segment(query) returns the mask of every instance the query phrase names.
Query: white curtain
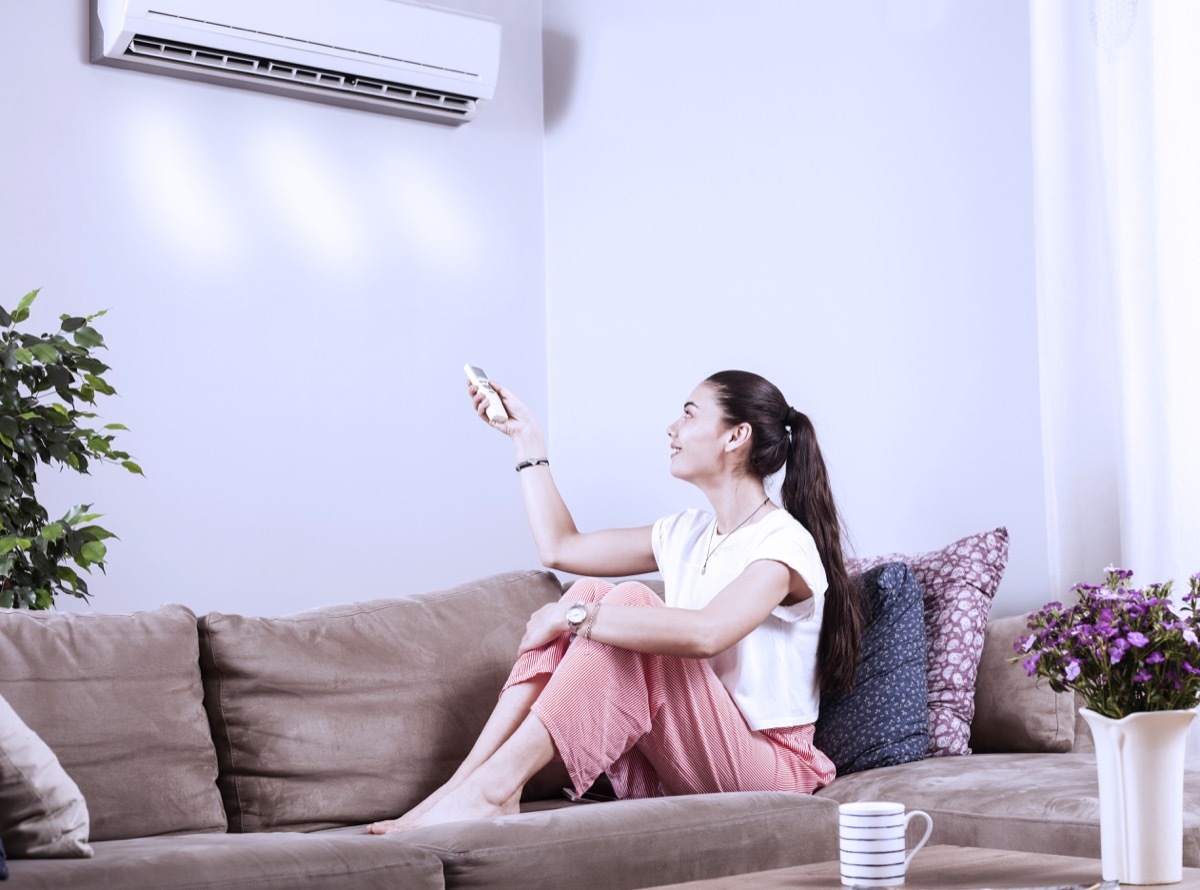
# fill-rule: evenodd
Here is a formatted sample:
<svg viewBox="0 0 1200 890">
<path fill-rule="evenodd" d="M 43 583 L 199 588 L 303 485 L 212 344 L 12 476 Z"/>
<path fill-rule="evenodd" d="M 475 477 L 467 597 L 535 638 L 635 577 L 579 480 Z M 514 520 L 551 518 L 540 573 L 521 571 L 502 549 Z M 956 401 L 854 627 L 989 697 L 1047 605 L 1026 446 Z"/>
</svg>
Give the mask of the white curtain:
<svg viewBox="0 0 1200 890">
<path fill-rule="evenodd" d="M 1037 276 L 1043 420 L 1052 583 L 1061 596 L 1077 581 L 1101 581 L 1102 568 L 1111 562 L 1134 571 L 1136 583 L 1175 579 L 1178 591 L 1200 567 L 1200 3 L 1195 0 L 1031 0 L 1032 70 Z"/>
</svg>

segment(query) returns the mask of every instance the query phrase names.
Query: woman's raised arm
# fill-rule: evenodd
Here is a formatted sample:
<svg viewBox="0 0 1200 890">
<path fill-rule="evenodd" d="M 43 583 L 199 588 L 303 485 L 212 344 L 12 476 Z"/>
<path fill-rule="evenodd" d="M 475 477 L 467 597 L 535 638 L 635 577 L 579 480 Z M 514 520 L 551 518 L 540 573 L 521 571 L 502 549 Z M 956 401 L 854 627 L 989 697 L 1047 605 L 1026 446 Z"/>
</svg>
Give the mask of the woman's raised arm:
<svg viewBox="0 0 1200 890">
<path fill-rule="evenodd" d="M 528 518 L 541 561 L 547 567 L 582 575 L 614 576 L 647 573 L 656 570 L 650 526 L 581 533 L 578 529 L 556 486 L 549 466 L 542 433 L 531 411 L 510 389 L 492 380 L 491 384 L 503 400 L 509 418 L 501 422 L 489 422 L 486 413 L 486 397 L 472 385 L 468 385 L 476 412 L 485 423 L 510 437 L 514 443 L 517 465 L 526 465 L 519 473 L 522 493 Z"/>
</svg>

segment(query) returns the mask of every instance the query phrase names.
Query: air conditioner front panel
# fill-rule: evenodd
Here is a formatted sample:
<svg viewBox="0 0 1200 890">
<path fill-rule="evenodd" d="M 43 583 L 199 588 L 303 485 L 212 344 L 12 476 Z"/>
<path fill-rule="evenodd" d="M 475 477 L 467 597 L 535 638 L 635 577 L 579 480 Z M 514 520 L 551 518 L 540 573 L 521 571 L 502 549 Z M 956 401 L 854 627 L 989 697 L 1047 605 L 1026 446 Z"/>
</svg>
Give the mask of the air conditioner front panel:
<svg viewBox="0 0 1200 890">
<path fill-rule="evenodd" d="M 376 110 L 395 110 L 397 97 L 409 90 L 417 107 L 457 122 L 475 116 L 475 100 L 493 96 L 500 46 L 500 24 L 479 17 L 393 0 L 94 0 L 93 57 L 96 61 L 204 80 L 228 82 L 272 92 L 294 92 L 340 104 L 364 103 Z M 279 76 L 289 68 L 301 73 L 297 77 Z"/>
</svg>

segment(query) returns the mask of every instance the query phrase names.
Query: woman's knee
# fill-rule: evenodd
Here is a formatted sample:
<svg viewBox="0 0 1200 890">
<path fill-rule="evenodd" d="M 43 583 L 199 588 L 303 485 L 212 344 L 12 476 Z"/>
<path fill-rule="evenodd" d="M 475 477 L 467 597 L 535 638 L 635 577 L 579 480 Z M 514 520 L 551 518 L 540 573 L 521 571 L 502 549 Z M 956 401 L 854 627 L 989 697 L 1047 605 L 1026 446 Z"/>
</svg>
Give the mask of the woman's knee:
<svg viewBox="0 0 1200 890">
<path fill-rule="evenodd" d="M 594 578 L 581 578 L 572 583 L 563 593 L 561 600 L 573 602 L 595 602 L 604 598 L 613 587 L 613 583 Z"/>
<path fill-rule="evenodd" d="M 603 602 L 619 605 L 640 606 L 664 606 L 663 600 L 651 588 L 641 582 L 633 581 L 626 581 L 612 587 L 603 598 Z"/>
</svg>

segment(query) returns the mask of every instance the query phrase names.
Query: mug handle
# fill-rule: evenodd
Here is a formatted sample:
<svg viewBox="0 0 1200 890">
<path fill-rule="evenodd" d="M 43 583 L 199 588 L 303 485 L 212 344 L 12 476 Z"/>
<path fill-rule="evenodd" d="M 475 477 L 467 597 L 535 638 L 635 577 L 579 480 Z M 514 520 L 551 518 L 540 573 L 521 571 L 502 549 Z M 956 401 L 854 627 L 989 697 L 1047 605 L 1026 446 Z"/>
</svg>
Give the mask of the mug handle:
<svg viewBox="0 0 1200 890">
<path fill-rule="evenodd" d="M 909 812 L 905 819 L 904 825 L 906 830 L 910 821 L 915 817 L 921 817 L 925 820 L 926 824 L 925 832 L 920 840 L 913 848 L 904 861 L 904 867 L 906 871 L 909 864 L 918 851 L 923 847 L 928 840 L 931 834 L 933 825 L 931 817 L 923 811 L 914 810 Z"/>
</svg>

